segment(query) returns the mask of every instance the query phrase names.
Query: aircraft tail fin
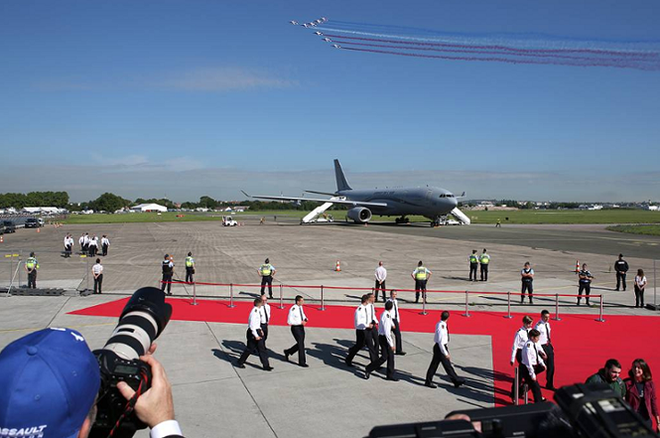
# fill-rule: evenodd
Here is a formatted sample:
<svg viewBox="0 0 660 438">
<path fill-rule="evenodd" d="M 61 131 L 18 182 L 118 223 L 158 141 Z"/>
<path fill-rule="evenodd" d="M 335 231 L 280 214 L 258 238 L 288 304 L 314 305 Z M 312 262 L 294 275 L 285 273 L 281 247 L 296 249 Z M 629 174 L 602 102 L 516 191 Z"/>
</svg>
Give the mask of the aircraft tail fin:
<svg viewBox="0 0 660 438">
<path fill-rule="evenodd" d="M 334 162 L 335 171 L 337 187 L 337 192 L 348 190 L 352 190 L 346 179 L 338 159 L 335 159 Z"/>
</svg>

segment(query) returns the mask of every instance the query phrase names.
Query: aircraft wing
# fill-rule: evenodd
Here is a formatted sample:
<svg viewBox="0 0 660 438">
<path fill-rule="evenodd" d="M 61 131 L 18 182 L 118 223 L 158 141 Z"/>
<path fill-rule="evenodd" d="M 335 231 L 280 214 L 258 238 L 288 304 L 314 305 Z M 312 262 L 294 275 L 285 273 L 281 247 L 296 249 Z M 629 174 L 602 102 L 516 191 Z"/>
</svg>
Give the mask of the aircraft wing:
<svg viewBox="0 0 660 438">
<path fill-rule="evenodd" d="M 286 201 L 308 201 L 325 203 L 327 202 L 339 204 L 343 204 L 370 207 L 387 207 L 387 203 L 377 202 L 355 201 L 337 197 L 321 199 L 322 198 L 300 197 L 279 196 L 259 195 L 250 195 L 243 191 L 242 192 L 244 195 L 250 198 Z"/>
</svg>

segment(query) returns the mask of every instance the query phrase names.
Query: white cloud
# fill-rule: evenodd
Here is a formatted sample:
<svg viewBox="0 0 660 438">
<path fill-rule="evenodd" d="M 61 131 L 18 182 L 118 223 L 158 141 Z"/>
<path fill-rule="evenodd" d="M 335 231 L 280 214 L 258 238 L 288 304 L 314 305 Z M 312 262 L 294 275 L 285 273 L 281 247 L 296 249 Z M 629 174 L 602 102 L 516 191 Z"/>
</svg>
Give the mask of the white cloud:
<svg viewBox="0 0 660 438">
<path fill-rule="evenodd" d="M 244 90 L 262 88 L 287 88 L 296 86 L 297 82 L 275 76 L 268 72 L 237 67 L 215 67 L 213 68 L 200 68 L 173 74 L 166 78 L 159 81 L 155 81 L 154 86 L 158 88 L 172 89 L 188 91 L 205 91 L 218 92 L 236 90 Z"/>
</svg>

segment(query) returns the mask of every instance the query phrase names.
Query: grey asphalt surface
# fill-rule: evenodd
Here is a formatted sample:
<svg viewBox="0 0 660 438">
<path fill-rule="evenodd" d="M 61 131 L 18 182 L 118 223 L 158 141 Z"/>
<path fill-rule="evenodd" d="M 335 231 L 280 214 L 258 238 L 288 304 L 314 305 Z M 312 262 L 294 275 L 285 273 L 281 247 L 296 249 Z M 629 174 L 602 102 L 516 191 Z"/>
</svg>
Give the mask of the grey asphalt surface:
<svg viewBox="0 0 660 438">
<path fill-rule="evenodd" d="M 0 249 L 0 287 L 9 280 L 11 266 L 17 259 L 3 256 L 17 252 L 23 260 L 29 251 L 36 251 L 41 266 L 38 279 L 39 286 L 69 288 L 71 297 L 0 297 L 0 347 L 34 330 L 49 326 L 67 326 L 81 331 L 92 348 L 102 347 L 117 322 L 114 318 L 69 315 L 71 311 L 125 297 L 141 286 L 156 286 L 160 277 L 160 262 L 166 252 L 174 255 L 179 277 L 186 253 L 192 250 L 197 262 L 196 282 L 257 284 L 257 267 L 268 256 L 277 269 L 276 284 L 297 285 L 281 288 L 286 304 L 298 293 L 317 303 L 321 292 L 313 285 L 340 286 L 354 289 L 326 291 L 325 298 L 328 303 L 355 305 L 363 291 L 355 289 L 373 287 L 373 271 L 381 259 L 388 270 L 388 288 L 407 289 L 414 286 L 410 274 L 420 258 L 433 273 L 428 288 L 455 291 L 450 293 L 429 293 L 429 308 L 462 311 L 467 289 L 472 311 L 487 310 L 506 311 L 506 296 L 480 295 L 484 291 L 515 292 L 520 287 L 519 270 L 527 259 L 536 267 L 536 293 L 575 294 L 577 280 L 573 270 L 576 260 L 588 262 L 595 277 L 593 294 L 604 294 L 606 314 L 656 314 L 632 307 L 632 284 L 627 292 L 614 292 L 614 275 L 609 269 L 623 246 L 632 270 L 642 266 L 651 278 L 652 260 L 630 251 L 625 239 L 640 240 L 639 248 L 652 247 L 658 239 L 621 235 L 583 228 L 579 234 L 593 236 L 576 243 L 575 227 L 542 228 L 510 227 L 495 230 L 484 227 L 454 227 L 435 229 L 410 226 L 300 226 L 290 221 L 258 225 L 258 221 L 246 220 L 244 226 L 226 229 L 216 222 L 102 225 L 47 227 L 37 234 L 34 230 L 22 230 L 6 238 Z M 306 341 L 310 367 L 305 370 L 283 360 L 281 351 L 293 342 L 288 327 L 273 327 L 268 342 L 275 371 L 268 373 L 248 364 L 259 363 L 252 357 L 245 369 L 235 369 L 232 364 L 244 344 L 245 324 L 172 321 L 158 342 L 157 358 L 163 363 L 173 384 L 177 416 L 187 437 L 247 436 L 300 437 L 309 435 L 338 437 L 365 436 L 373 426 L 391 423 L 438 420 L 451 410 L 493 406 L 492 362 L 489 336 L 451 336 L 452 355 L 459 373 L 469 379 L 468 387 L 454 389 L 439 372 L 440 389 L 432 390 L 420 385 L 431 359 L 432 333 L 404 333 L 404 348 L 409 354 L 396 360 L 401 382 L 391 383 L 376 375 L 366 382 L 359 372 L 367 362 L 365 350 L 356 360 L 358 371 L 346 368 L 341 361 L 354 339 L 353 330 L 309 328 Z M 66 232 L 72 232 L 76 240 L 82 231 L 108 235 L 112 243 L 109 256 L 102 259 L 105 267 L 104 295 L 74 296 L 73 289 L 86 286 L 87 258 L 61 258 L 61 242 Z M 486 244 L 492 259 L 489 282 L 467 282 L 467 257 L 472 248 L 481 250 Z M 229 286 L 196 286 L 196 293 L 205 298 L 229 297 Z M 574 297 L 560 297 L 561 313 L 589 312 L 597 315 L 598 308 L 575 307 Z M 537 298 L 535 307 L 513 304 L 513 310 L 537 314 L 542 306 L 553 308 L 555 297 Z M 250 300 L 259 289 L 250 286 L 235 286 L 235 299 Z M 417 307 L 410 292 L 400 292 L 406 307 Z M 190 296 L 190 286 L 174 286 L 175 296 Z M 341 260 L 341 272 L 334 272 L 336 260 Z M 647 293 L 647 302 L 652 300 L 653 283 Z M 606 334 L 607 323 L 595 326 Z"/>
</svg>

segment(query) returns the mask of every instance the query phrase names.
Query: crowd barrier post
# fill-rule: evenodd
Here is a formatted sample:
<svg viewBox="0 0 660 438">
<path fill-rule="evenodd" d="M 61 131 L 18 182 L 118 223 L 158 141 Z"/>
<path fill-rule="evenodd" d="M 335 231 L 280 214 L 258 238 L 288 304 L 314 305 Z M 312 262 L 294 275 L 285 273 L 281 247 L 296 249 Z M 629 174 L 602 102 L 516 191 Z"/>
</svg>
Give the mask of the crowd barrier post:
<svg viewBox="0 0 660 438">
<path fill-rule="evenodd" d="M 283 286 L 281 283 L 279 286 L 279 309 L 284 309 L 283 302 Z"/>
<path fill-rule="evenodd" d="M 528 404 L 528 397 L 529 389 L 527 383 L 525 383 L 523 387 L 524 395 L 524 403 L 525 405 Z"/>
<path fill-rule="evenodd" d="M 193 300 L 192 305 L 197 305 L 196 296 L 196 283 L 194 282 L 192 283 L 193 289 Z"/>
<path fill-rule="evenodd" d="M 600 303 L 599 304 L 599 318 L 595 320 L 597 321 L 600 322 L 605 322 L 605 320 L 603 317 L 603 306 L 604 308 L 603 297 L 602 295 L 603 294 L 599 295 L 599 299 Z"/>
<path fill-rule="evenodd" d="M 13 250 L 9 255 L 10 264 L 9 277 L 9 285 L 11 285 L 14 273 L 13 264 Z"/>
<path fill-rule="evenodd" d="M 657 312 L 658 309 L 656 299 L 656 287 L 657 283 L 656 274 L 656 261 L 654 258 L 653 263 L 654 283 L 654 308 Z"/>
<path fill-rule="evenodd" d="M 469 292 L 467 291 L 465 291 L 465 312 L 462 316 L 466 317 L 470 317 L 471 316 L 469 313 Z"/>
<path fill-rule="evenodd" d="M 233 302 L 233 283 L 230 283 L 230 303 L 228 307 L 230 308 L 234 308 L 235 306 Z"/>
<path fill-rule="evenodd" d="M 511 293 L 509 290 L 507 293 L 507 314 L 505 317 L 506 319 L 510 319 L 512 318 L 511 311 Z"/>
<path fill-rule="evenodd" d="M 421 314 L 422 315 L 427 315 L 426 308 L 426 293 L 428 293 L 424 290 L 423 292 L 422 290 L 422 300 L 423 308 Z"/>
<path fill-rule="evenodd" d="M 21 287 L 22 279 L 22 272 L 19 268 L 18 275 L 18 282 L 17 286 L 20 288 Z M 22 261 L 22 255 L 19 251 L 18 256 L 18 262 L 19 266 L 21 265 Z M 26 280 L 27 282 L 27 277 Z"/>
<path fill-rule="evenodd" d="M 322 285 L 320 286 L 321 300 L 321 307 L 320 309 L 321 311 L 325 311 L 324 300 L 324 286 Z"/>
<path fill-rule="evenodd" d="M 90 271 L 89 266 L 89 256 L 87 256 L 85 257 L 86 263 L 86 280 L 87 278 L 86 285 L 86 290 L 90 290 L 89 280 L 90 274 L 89 276 Z"/>
<path fill-rule="evenodd" d="M 514 405 L 518 406 L 519 402 L 519 398 L 520 396 L 519 391 L 520 387 L 519 382 L 519 368 L 517 365 L 514 370 L 514 382 L 513 401 Z"/>
<path fill-rule="evenodd" d="M 557 321 L 561 321 L 561 319 L 559 315 L 559 295 L 557 292 L 555 295 L 555 315 L 553 318 L 553 320 Z"/>
</svg>

